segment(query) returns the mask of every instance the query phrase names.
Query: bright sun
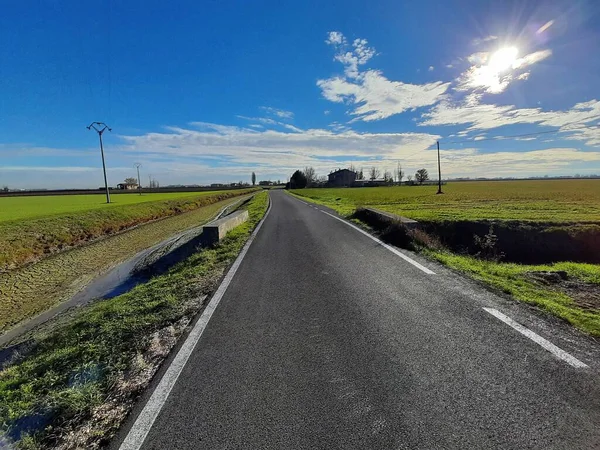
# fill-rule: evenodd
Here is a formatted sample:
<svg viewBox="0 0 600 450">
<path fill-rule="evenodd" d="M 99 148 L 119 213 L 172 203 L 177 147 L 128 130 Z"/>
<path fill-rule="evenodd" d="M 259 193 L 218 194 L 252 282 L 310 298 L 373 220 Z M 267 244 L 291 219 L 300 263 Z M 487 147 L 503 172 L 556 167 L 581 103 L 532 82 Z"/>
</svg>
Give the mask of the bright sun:
<svg viewBox="0 0 600 450">
<path fill-rule="evenodd" d="M 518 53 L 518 49 L 515 47 L 505 47 L 496 51 L 490 58 L 488 66 L 495 72 L 501 72 L 505 71 L 509 69 L 513 66 L 517 59 Z"/>
</svg>

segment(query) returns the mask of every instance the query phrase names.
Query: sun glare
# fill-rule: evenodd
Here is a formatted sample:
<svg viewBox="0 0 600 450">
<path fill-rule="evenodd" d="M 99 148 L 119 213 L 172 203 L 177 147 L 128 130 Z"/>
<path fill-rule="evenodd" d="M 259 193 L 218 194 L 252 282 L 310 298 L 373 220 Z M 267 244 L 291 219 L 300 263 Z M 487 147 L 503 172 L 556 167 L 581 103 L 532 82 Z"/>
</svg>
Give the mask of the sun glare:
<svg viewBox="0 0 600 450">
<path fill-rule="evenodd" d="M 517 59 L 518 53 L 518 49 L 515 47 L 505 47 L 496 51 L 490 58 L 489 67 L 496 72 L 502 72 L 507 70 L 511 68 Z"/>
</svg>

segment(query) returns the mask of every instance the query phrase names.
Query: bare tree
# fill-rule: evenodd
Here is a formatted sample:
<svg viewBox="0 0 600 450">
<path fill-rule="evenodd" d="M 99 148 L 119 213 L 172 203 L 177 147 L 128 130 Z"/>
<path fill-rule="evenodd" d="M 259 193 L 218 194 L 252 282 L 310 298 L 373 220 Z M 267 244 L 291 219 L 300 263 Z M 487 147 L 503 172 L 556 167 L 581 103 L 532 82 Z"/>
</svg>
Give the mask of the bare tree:
<svg viewBox="0 0 600 450">
<path fill-rule="evenodd" d="M 138 182 L 136 178 L 132 177 L 129 177 L 125 179 L 124 182 L 127 186 L 137 186 L 138 184 Z"/>
<path fill-rule="evenodd" d="M 406 176 L 407 180 L 407 184 L 408 183 L 410 184 L 412 181 L 412 177 L 413 179 L 412 175 L 408 175 Z"/>
<path fill-rule="evenodd" d="M 256 176 L 255 172 L 252 172 L 251 177 L 251 181 L 253 186 L 255 186 L 256 182 Z"/>
<path fill-rule="evenodd" d="M 402 166 L 398 163 L 396 171 L 396 176 L 398 184 L 401 184 L 402 180 L 404 177 L 404 171 L 402 170 Z"/>
<path fill-rule="evenodd" d="M 363 168 L 362 168 L 357 172 L 357 176 L 356 179 L 359 180 L 364 180 L 364 175 Z"/>
<path fill-rule="evenodd" d="M 7 186 L 3 186 L 1 190 L 4 192 L 9 192 L 9 187 Z"/>
<path fill-rule="evenodd" d="M 415 179 L 418 183 L 422 185 L 423 183 L 429 179 L 428 171 L 427 170 L 423 168 L 424 169 L 419 169 L 415 174 Z"/>
<path fill-rule="evenodd" d="M 317 180 L 317 176 L 314 168 L 310 166 L 306 166 L 304 170 L 304 174 L 306 178 L 307 184 L 308 187 L 312 186 Z"/>
<path fill-rule="evenodd" d="M 379 178 L 381 173 L 379 169 L 373 166 L 369 171 L 369 176 L 370 180 L 374 180 L 378 178 Z"/>
<path fill-rule="evenodd" d="M 393 183 L 393 177 L 392 173 L 388 170 L 387 169 L 384 173 L 383 178 L 384 176 L 384 181 L 387 183 Z"/>
</svg>

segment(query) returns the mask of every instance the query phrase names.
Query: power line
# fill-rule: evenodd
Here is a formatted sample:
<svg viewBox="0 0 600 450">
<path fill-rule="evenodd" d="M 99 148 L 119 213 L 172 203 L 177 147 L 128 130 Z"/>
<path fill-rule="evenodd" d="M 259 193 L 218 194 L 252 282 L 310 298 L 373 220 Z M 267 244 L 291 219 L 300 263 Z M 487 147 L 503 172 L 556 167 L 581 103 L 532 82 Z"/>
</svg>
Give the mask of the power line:
<svg viewBox="0 0 600 450">
<path fill-rule="evenodd" d="M 458 144 L 476 142 L 482 142 L 494 140 L 500 140 L 521 137 L 527 137 L 534 136 L 557 133 L 561 132 L 578 130 L 585 129 L 595 129 L 600 128 L 600 125 L 582 125 L 582 126 L 570 128 L 569 129 L 561 128 L 556 130 L 542 131 L 538 132 L 521 134 L 504 136 L 498 136 L 490 138 L 479 139 L 475 140 L 474 138 L 460 141 L 453 141 L 443 142 L 446 144 Z"/>
</svg>

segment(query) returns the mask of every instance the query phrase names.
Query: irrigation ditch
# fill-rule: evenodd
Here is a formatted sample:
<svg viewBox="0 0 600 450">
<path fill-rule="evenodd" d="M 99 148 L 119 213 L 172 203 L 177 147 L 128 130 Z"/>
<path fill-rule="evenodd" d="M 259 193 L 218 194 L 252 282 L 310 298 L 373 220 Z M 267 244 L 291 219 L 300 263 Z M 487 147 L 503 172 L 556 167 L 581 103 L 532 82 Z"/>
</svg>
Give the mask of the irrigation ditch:
<svg viewBox="0 0 600 450">
<path fill-rule="evenodd" d="M 96 300 L 112 298 L 130 291 L 136 286 L 147 282 L 155 276 L 165 273 L 173 266 L 189 257 L 200 248 L 206 245 L 202 232 L 205 225 L 201 225 L 180 232 L 151 247 L 144 249 L 128 259 L 119 263 L 106 272 L 99 275 L 72 296 L 47 310 L 23 322 L 0 335 L 0 367 L 18 352 L 22 352 L 33 334 L 41 328 L 49 328 L 53 322 L 65 313 Z M 224 217 L 248 203 L 255 194 L 242 198 L 222 208 L 214 218 L 214 220 Z"/>
<path fill-rule="evenodd" d="M 522 299 L 527 296 L 528 288 L 518 284 L 523 282 L 547 293 L 554 293 L 566 296 L 574 307 L 595 317 L 600 313 L 600 284 L 596 281 L 581 278 L 574 272 L 570 273 L 552 265 L 556 264 L 573 263 L 600 264 L 600 224 L 592 223 L 562 225 L 534 223 L 485 221 L 432 222 L 405 222 L 396 216 L 370 208 L 358 208 L 352 217 L 370 226 L 382 240 L 402 248 L 414 250 L 424 247 L 435 252 L 447 252 L 460 256 L 467 256 L 483 262 L 490 262 L 488 275 L 475 275 L 477 279 L 496 280 L 490 283 L 498 288 L 498 277 L 516 277 L 513 281 L 504 280 L 512 286 L 506 291 L 506 283 L 501 289 Z M 510 275 L 502 271 L 503 263 L 516 263 L 519 268 Z"/>
<path fill-rule="evenodd" d="M 454 253 L 475 256 L 495 256 L 488 253 L 493 252 L 499 261 L 526 264 L 550 264 L 556 262 L 567 261 L 596 264 L 600 263 L 600 223 L 552 224 L 517 221 L 494 221 L 490 220 L 472 221 L 419 221 L 416 226 L 407 227 L 399 217 L 395 221 L 389 213 L 383 213 L 371 208 L 358 208 L 353 216 L 373 227 L 386 241 L 402 247 L 412 248 L 415 240 L 425 244 L 440 245 Z"/>
</svg>

